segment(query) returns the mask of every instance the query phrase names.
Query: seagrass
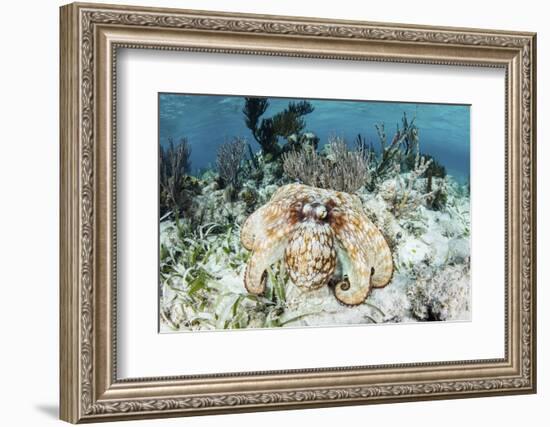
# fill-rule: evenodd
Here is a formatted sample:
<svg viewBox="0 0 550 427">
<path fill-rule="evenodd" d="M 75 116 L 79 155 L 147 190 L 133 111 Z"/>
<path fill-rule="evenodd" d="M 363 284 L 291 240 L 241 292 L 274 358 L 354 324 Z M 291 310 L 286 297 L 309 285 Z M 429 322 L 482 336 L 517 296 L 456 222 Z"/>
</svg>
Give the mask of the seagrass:
<svg viewBox="0 0 550 427">
<path fill-rule="evenodd" d="M 91 4 L 70 4 L 60 9 L 60 140 L 61 147 L 60 202 L 60 418 L 73 423 L 112 420 L 360 404 L 527 393 L 536 392 L 536 125 L 536 37 L 533 33 L 378 23 Z M 118 379 L 116 363 L 116 61 L 118 48 L 172 50 L 335 59 L 503 68 L 506 74 L 505 167 L 505 252 L 505 327 L 504 359 L 373 366 L 362 366 L 154 378 Z"/>
</svg>

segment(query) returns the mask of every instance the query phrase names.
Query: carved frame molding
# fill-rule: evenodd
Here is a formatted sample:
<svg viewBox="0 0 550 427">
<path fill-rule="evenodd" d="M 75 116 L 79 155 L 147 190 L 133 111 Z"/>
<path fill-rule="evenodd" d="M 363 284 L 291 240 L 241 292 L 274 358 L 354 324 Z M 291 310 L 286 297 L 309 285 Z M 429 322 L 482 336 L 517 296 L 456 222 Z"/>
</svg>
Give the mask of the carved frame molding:
<svg viewBox="0 0 550 427">
<path fill-rule="evenodd" d="M 535 113 L 535 34 L 484 30 L 430 27 L 302 18 L 84 4 L 71 4 L 61 8 L 61 253 L 61 379 L 61 419 L 74 422 L 307 407 L 536 392 L 535 281 L 536 256 Z M 116 51 L 120 47 L 307 57 L 336 59 L 501 67 L 506 68 L 506 189 L 506 338 L 504 359 L 372 367 L 360 367 L 214 375 L 188 378 L 150 378 L 122 381 L 116 379 L 116 218 L 115 151 L 116 107 Z M 290 379 L 295 386 L 285 386 Z"/>
</svg>

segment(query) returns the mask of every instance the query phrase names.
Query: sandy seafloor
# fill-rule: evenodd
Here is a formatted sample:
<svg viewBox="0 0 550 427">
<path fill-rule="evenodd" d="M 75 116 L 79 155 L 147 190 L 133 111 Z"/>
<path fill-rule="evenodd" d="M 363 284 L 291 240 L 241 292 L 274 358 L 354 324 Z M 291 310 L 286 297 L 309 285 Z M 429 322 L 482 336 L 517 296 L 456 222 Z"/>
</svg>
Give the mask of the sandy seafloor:
<svg viewBox="0 0 550 427">
<path fill-rule="evenodd" d="M 362 189 L 358 193 L 366 213 L 381 230 L 392 247 L 395 272 L 390 283 L 384 288 L 372 290 L 365 303 L 354 307 L 344 306 L 337 301 L 331 289 L 326 286 L 316 291 L 302 291 L 289 280 L 285 285 L 286 301 L 281 319 L 297 319 L 284 324 L 284 327 L 335 326 L 377 323 L 393 324 L 407 322 L 434 321 L 469 321 L 471 314 L 470 257 L 470 201 L 467 189 L 449 176 L 444 179 L 447 190 L 446 209 L 433 210 L 423 206 L 417 207 L 412 214 L 402 218 L 396 218 L 390 212 L 388 200 L 383 191 L 372 193 Z M 224 297 L 216 298 L 215 304 L 202 308 L 199 317 L 209 321 L 205 323 L 197 322 L 191 327 L 184 322 L 178 323 L 182 318 L 191 316 L 179 297 L 187 285 L 176 277 L 171 283 L 171 287 L 161 285 L 160 309 L 172 322 L 167 322 L 161 318 L 160 332 L 222 329 L 225 324 L 219 319 L 230 318 L 236 298 L 247 294 L 242 281 L 246 262 L 234 260 L 248 253 L 240 244 L 237 227 L 225 237 L 227 243 L 216 249 L 220 236 L 209 236 L 215 256 L 211 256 L 201 267 L 213 277 L 207 283 Z M 211 185 L 204 188 L 197 201 L 202 208 L 211 210 L 214 219 L 222 221 L 229 212 L 235 224 L 241 224 L 249 214 L 241 202 L 225 202 L 222 191 Z M 178 243 L 175 221 L 167 220 L 160 223 L 160 243 L 168 248 Z M 277 186 L 268 186 L 259 189 L 261 199 L 266 201 Z M 244 327 L 266 327 L 265 323 L 253 316 Z M 391 180 L 380 188 L 392 189 Z M 417 187 L 425 185 L 420 178 Z"/>
</svg>

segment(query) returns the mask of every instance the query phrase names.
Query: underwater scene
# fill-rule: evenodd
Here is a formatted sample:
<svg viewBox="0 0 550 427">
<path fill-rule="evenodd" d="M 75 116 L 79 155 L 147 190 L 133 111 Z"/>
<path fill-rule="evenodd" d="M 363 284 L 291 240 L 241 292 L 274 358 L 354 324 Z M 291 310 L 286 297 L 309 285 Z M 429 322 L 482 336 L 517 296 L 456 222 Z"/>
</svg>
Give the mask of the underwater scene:
<svg viewBox="0 0 550 427">
<path fill-rule="evenodd" d="M 471 316 L 470 253 L 470 105 L 189 94 L 159 93 L 159 332 L 174 332 L 261 328 L 356 325 L 432 321 L 469 321 Z"/>
</svg>

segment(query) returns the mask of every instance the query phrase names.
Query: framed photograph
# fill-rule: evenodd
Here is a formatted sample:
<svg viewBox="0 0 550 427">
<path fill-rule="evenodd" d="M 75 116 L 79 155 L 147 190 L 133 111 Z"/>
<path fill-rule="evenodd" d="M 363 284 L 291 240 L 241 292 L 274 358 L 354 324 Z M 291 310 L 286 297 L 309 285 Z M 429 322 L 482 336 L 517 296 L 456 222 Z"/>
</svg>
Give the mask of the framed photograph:
<svg viewBox="0 0 550 427">
<path fill-rule="evenodd" d="M 536 36 L 530 33 L 88 4 L 70 4 L 61 8 L 61 242 L 60 325 L 61 419 L 74 423 L 85 422 L 528 393 L 536 392 L 536 225 L 535 140 Z"/>
</svg>

